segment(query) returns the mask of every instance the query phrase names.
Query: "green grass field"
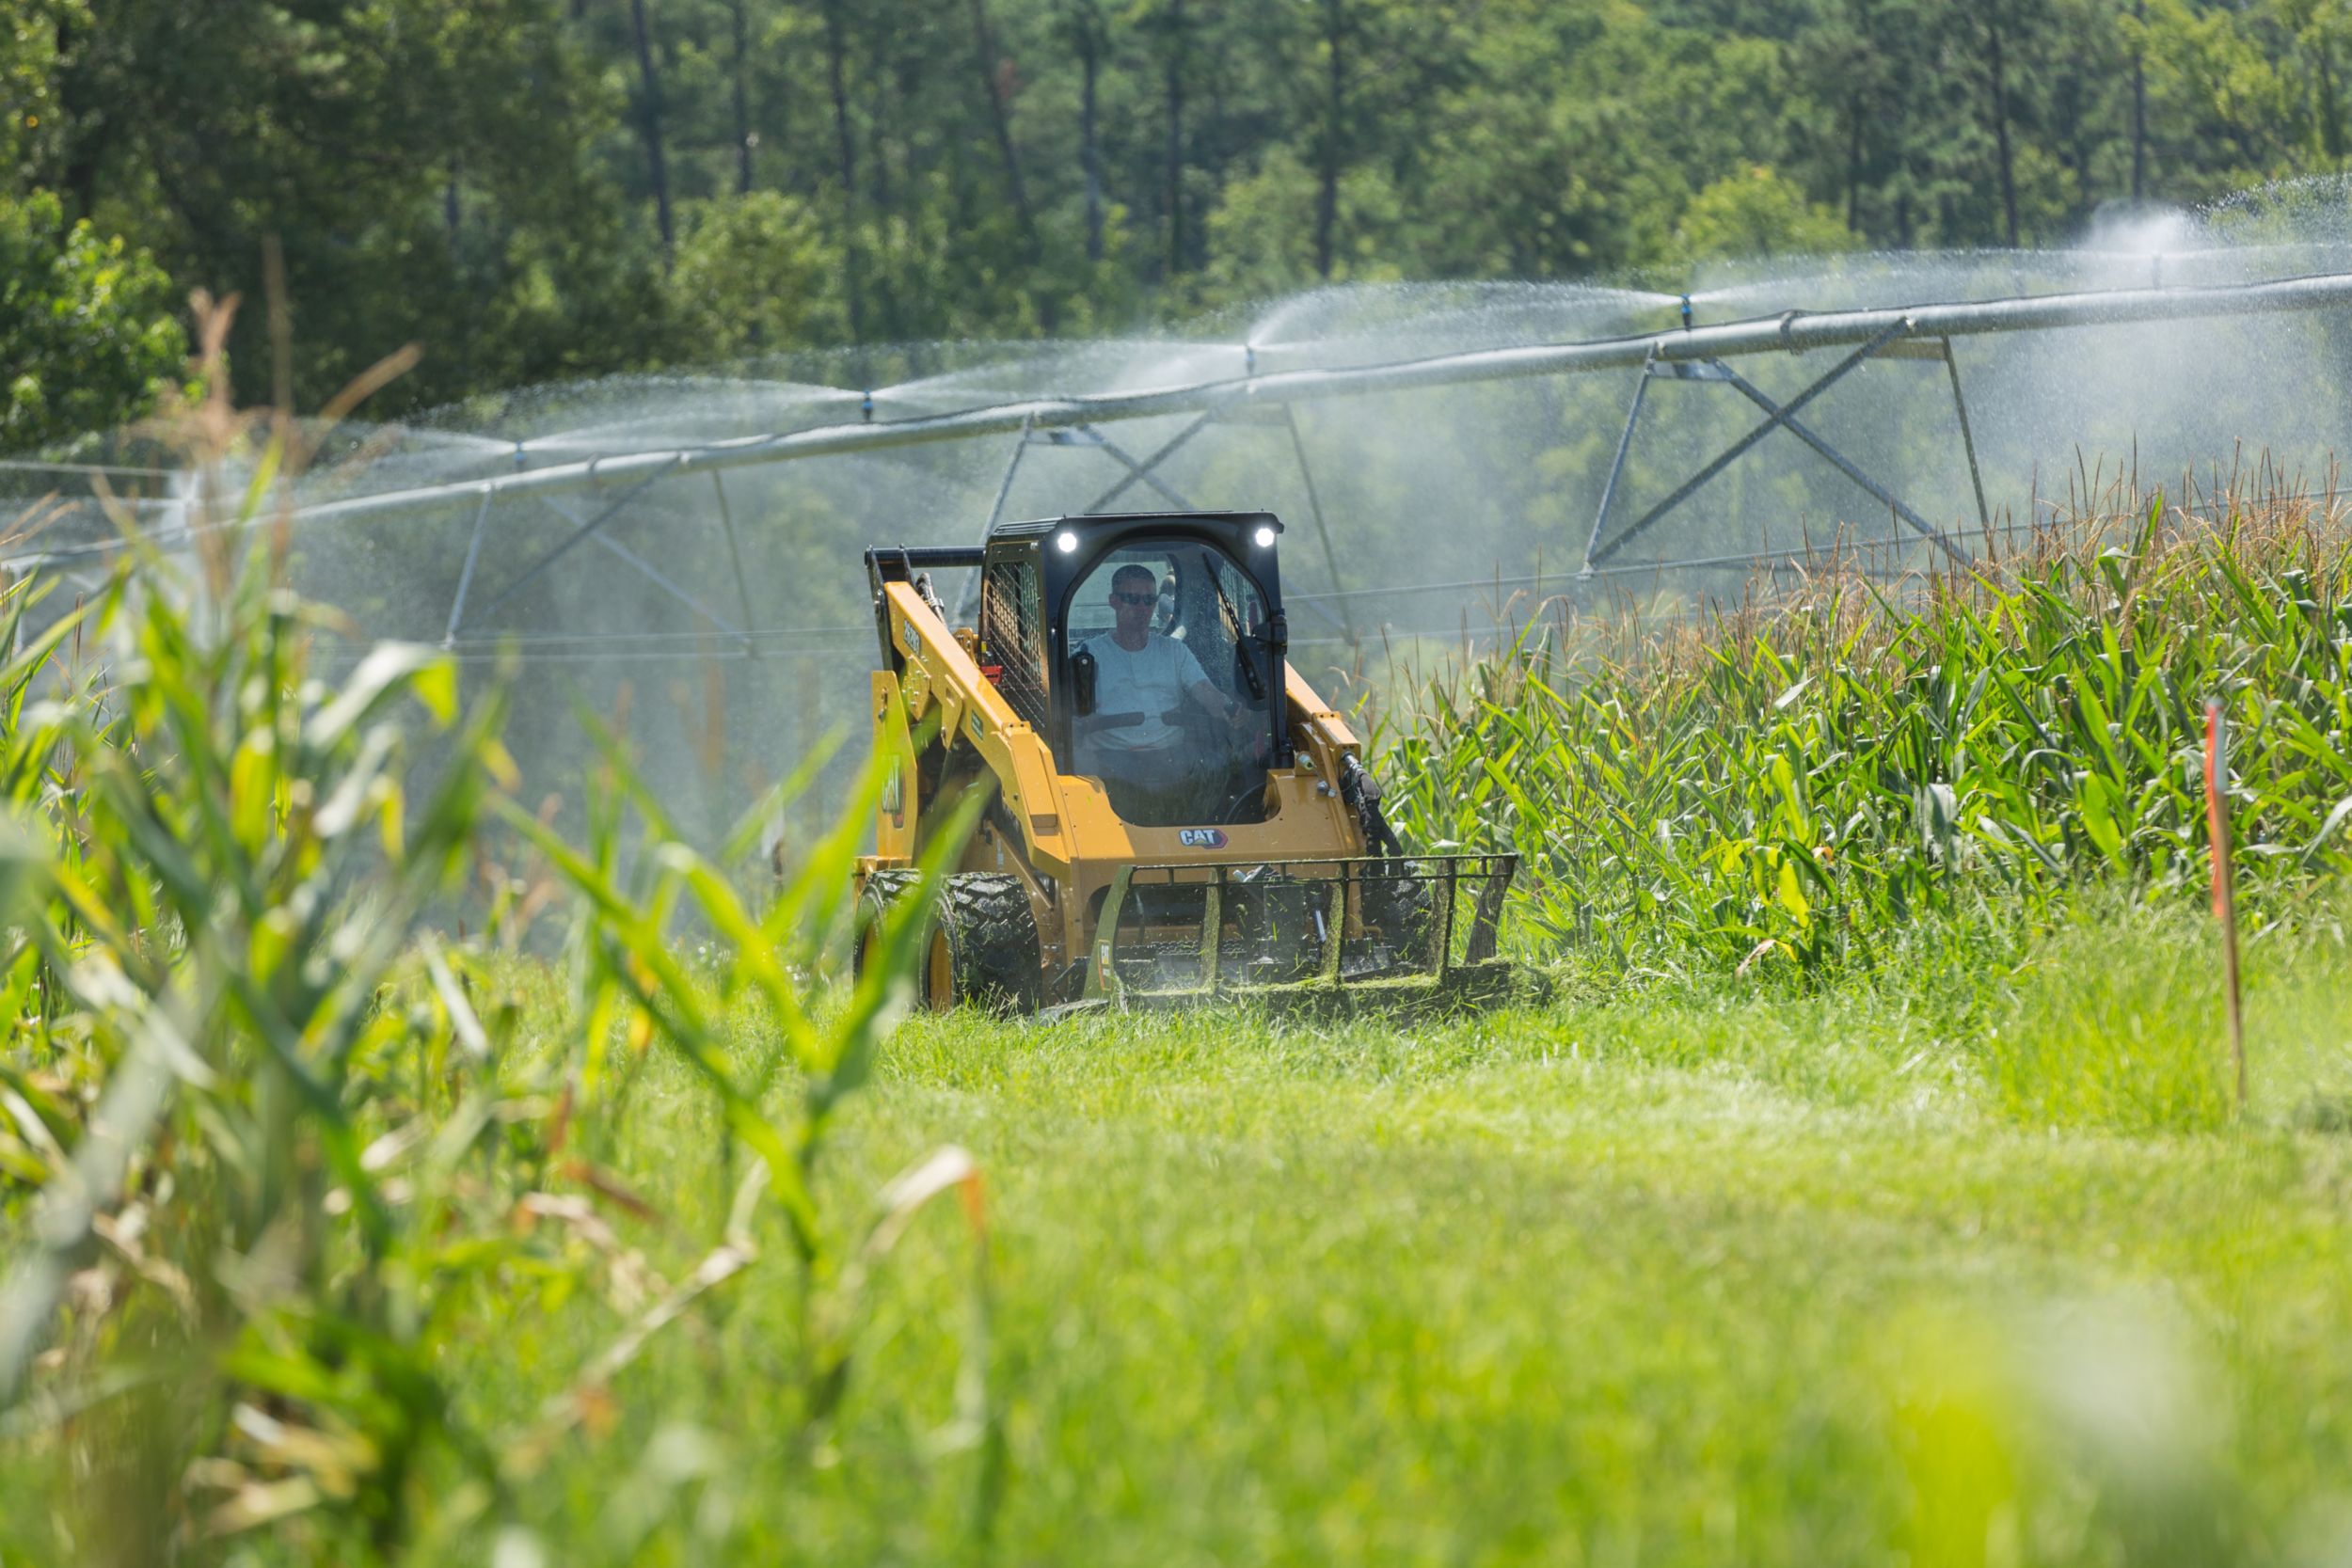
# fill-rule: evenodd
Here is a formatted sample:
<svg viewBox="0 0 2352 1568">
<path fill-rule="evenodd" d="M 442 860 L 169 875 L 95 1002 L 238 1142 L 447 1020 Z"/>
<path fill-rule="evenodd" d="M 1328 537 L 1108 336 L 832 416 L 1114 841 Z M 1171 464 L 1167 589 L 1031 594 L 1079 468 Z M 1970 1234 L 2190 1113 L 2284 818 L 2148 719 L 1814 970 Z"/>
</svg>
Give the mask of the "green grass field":
<svg viewBox="0 0 2352 1568">
<path fill-rule="evenodd" d="M 855 1212 L 889 1176 L 946 1140 L 970 1149 L 986 1176 L 989 1437 L 952 1432 L 971 1334 L 972 1229 L 946 1205 L 924 1211 L 881 1274 L 843 1406 L 813 1437 L 797 1394 L 798 1291 L 768 1253 L 660 1333 L 501 1498 L 447 1453 L 421 1461 L 402 1559 L 560 1562 L 742 1560 L 2110 1563 L 2316 1560 L 2344 1544 L 2341 1478 L 2351 1471 L 2352 976 L 2330 904 L 2250 950 L 2252 1109 L 2231 1125 L 2209 923 L 2121 905 L 2008 945 L 1930 931 L 1899 977 L 1808 995 L 1737 984 L 1594 995 L 1426 1026 L 1274 1024 L 1241 1011 L 1007 1023 L 968 1016 L 910 1021 L 836 1131 L 821 1197 Z M 581 1229 L 434 1306 L 469 1323 L 433 1364 L 469 1431 L 523 1431 L 642 1309 L 621 1276 L 691 1272 L 731 1187 L 712 1099 L 682 1062 L 654 1052 L 574 1147 L 624 1198 L 596 1202 L 611 1239 Z M 25 1444 L 0 1475 L 5 1560 L 134 1560 L 147 1534 L 103 1512 L 120 1476 L 72 1477 L 58 1449 Z M 527 962 L 500 970 L 519 1011 L 507 1077 L 528 1086 L 563 1057 L 568 1032 L 548 971 Z M 366 1537 L 309 1513 L 201 1550 L 231 1561 L 342 1560 Z M 157 1390 L 102 1404 L 78 1433 L 120 1458 L 174 1402 Z"/>
<path fill-rule="evenodd" d="M 1280 1027 L 1237 1013 L 1017 1025 L 958 1018 L 909 1023 L 843 1131 L 837 1179 L 854 1196 L 943 1139 L 970 1148 L 987 1172 L 993 1328 L 989 1380 L 1004 1449 L 993 1545 L 969 1538 L 983 1450 L 933 1454 L 925 1434 L 951 1416 L 971 1243 L 946 1212 L 930 1212 L 894 1259 L 850 1396 L 813 1476 L 793 1480 L 789 1293 L 746 1274 L 709 1326 L 665 1340 L 612 1386 L 611 1430 L 578 1437 L 518 1506 L 564 1561 L 623 1560 L 649 1528 L 660 1560 L 721 1558 L 1164 1563 L 1243 1561 L 1944 1562 L 2293 1561 L 2343 1541 L 2338 1489 L 2352 1467 L 2352 977 L 2332 940 L 2259 945 L 2251 967 L 2255 1104 L 2245 1126 L 2214 1132 L 2228 1083 L 2202 922 L 2123 913 L 2030 943 L 2010 972 L 1812 996 L 1670 993 L 1581 1000 L 1426 1028 Z M 665 1217 L 617 1221 L 627 1242 L 677 1271 L 718 1182 L 707 1103 L 675 1070 L 654 1068 L 598 1152 Z M 621 1320 L 582 1300 L 469 1346 L 453 1380 L 485 1427 L 526 1417 Z"/>
</svg>

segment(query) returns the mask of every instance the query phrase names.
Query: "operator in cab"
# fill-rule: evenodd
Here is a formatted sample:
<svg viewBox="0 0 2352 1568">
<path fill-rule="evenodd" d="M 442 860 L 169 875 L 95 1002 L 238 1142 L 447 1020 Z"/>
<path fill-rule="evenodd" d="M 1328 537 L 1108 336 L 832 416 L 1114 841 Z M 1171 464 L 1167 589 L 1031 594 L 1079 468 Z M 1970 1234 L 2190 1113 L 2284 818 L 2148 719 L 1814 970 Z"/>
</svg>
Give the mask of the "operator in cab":
<svg viewBox="0 0 2352 1568">
<path fill-rule="evenodd" d="M 1082 644 L 1096 665 L 1094 712 L 1078 722 L 1080 770 L 1100 776 L 1120 816 L 1145 826 L 1205 821 L 1232 768 L 1229 733 L 1247 710 L 1213 686 L 1191 649 L 1151 625 L 1162 602 L 1161 584 L 1151 567 L 1130 562 L 1113 572 L 1109 598 L 1117 621 L 1111 630 Z M 1210 736 L 1202 736 L 1202 719 L 1218 721 Z"/>
</svg>

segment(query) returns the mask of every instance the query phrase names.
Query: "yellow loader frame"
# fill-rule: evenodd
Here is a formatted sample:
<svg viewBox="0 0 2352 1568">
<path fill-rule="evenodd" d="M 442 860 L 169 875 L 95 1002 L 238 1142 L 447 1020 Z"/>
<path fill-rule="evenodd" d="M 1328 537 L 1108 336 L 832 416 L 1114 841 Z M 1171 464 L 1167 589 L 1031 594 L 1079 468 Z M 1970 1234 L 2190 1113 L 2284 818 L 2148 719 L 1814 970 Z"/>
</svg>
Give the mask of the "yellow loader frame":
<svg viewBox="0 0 2352 1568">
<path fill-rule="evenodd" d="M 1122 819 L 1100 779 L 1060 769 L 1052 745 L 983 671 L 979 630 L 951 626 L 924 567 L 981 564 L 981 550 L 876 550 L 866 555 L 886 667 L 871 673 L 869 708 L 877 752 L 892 760 L 876 820 L 875 853 L 857 862 L 861 896 L 911 872 L 930 834 L 968 788 L 993 788 L 995 795 L 960 857 L 957 873 L 1019 880 L 1035 937 L 1035 989 L 1004 980 L 997 1002 L 1194 1000 L 1243 990 L 1338 991 L 1357 970 L 1393 982 L 1406 966 L 1424 988 L 1454 996 L 1488 991 L 1505 979 L 1495 960 L 1496 928 L 1516 859 L 1506 855 L 1411 858 L 1379 852 L 1378 789 L 1362 767 L 1358 735 L 1278 653 L 1281 711 L 1289 744 L 1267 772 L 1261 821 L 1152 827 Z M 1319 883 L 1312 974 L 1267 988 L 1218 961 L 1234 947 L 1230 889 L 1248 874 Z M 1384 943 L 1379 963 L 1344 963 L 1349 941 L 1366 941 L 1368 898 L 1407 879 L 1429 889 L 1406 955 L 1398 940 Z M 1099 550 L 1179 519 L 1149 514 L 1013 526 L 1040 538 L 1093 535 Z M 974 998 L 957 981 L 953 930 L 934 934 L 924 1000 L 937 1007 Z M 1162 954 L 1188 945 L 1197 962 L 1142 985 L 1120 953 L 1140 942 Z M 1264 539 L 1265 514 L 1184 515 L 1185 525 L 1232 519 Z M 1456 899 L 1471 901 L 1468 923 L 1455 920 Z M 1170 900 L 1185 906 L 1169 931 Z"/>
</svg>

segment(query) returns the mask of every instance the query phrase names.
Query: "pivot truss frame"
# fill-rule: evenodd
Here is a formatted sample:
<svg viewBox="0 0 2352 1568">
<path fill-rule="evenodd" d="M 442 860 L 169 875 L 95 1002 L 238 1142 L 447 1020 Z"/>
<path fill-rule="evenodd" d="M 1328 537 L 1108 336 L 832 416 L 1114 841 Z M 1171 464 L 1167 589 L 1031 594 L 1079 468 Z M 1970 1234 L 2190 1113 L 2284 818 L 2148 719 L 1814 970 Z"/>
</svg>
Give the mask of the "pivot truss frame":
<svg viewBox="0 0 2352 1568">
<path fill-rule="evenodd" d="M 1914 339 L 1915 323 L 1907 315 L 1880 331 L 1811 382 L 1786 404 L 1776 402 L 1720 358 L 1665 359 L 1654 354 L 1641 364 L 1625 423 L 1605 481 L 1579 577 L 1587 580 L 1615 559 L 1627 545 L 1651 529 L 1775 430 L 1786 430 L 1890 512 L 1892 516 L 1959 564 L 1970 561 L 1954 534 L 1932 527 L 1920 514 L 1796 417 L 1799 411 L 1867 361 L 1874 358 L 1939 361 L 1946 367 L 1980 530 L 1989 534 L 1992 526 L 1964 393 L 1950 337 Z M 1650 383 L 1658 379 L 1728 386 L 1765 413 L 1765 418 L 1613 536 L 1607 531 Z M 1679 562 L 1661 561 L 1643 563 L 1667 568 Z"/>
<path fill-rule="evenodd" d="M 1002 435 L 1018 436 L 990 513 L 999 518 L 1030 446 L 1094 447 L 1124 470 L 1092 505 L 1106 508 L 1139 484 L 1186 505 L 1162 471 L 1165 462 L 1213 424 L 1258 424 L 1286 433 L 1335 589 L 1340 566 L 1293 404 L 1335 398 L 1620 369 L 1638 372 L 1633 396 L 1586 547 L 1581 573 L 1706 566 L 1705 561 L 1621 562 L 1620 553 L 1765 437 L 1784 429 L 1885 508 L 1896 521 L 1954 561 L 1966 561 L 1963 535 L 1940 531 L 1797 416 L 1825 390 L 1872 358 L 1940 359 L 1946 366 L 1981 528 L 1991 524 L 1952 340 L 1964 336 L 2352 308 L 2352 272 L 2236 284 L 2107 291 L 1752 318 L 1602 341 L 1462 351 L 1390 363 L 1261 372 L 1247 351 L 1244 375 L 1181 386 L 1005 403 L 898 419 L 874 419 L 869 392 L 858 421 L 522 468 L 508 474 L 312 502 L 291 514 L 302 525 L 475 502 L 474 526 L 441 640 L 452 647 L 581 544 L 595 542 L 749 654 L 759 638 L 734 518 L 721 476 L 723 469 Z M 1629 450 L 1653 379 L 1729 387 L 1766 417 L 1630 523 L 1610 531 Z M 709 474 L 736 572 L 739 620 L 701 600 L 605 531 L 658 482 Z M 524 495 L 547 499 L 571 525 L 571 531 L 475 605 L 477 567 L 493 501 Z M 1783 404 L 1760 390 L 1727 363 L 1737 356 L 1846 349 L 1844 357 Z M 108 558 L 121 546 L 114 539 L 23 551 L 3 562 L 10 568 L 60 570 Z M 1102 433 L 1107 422 L 1179 416 L 1187 420 L 1174 436 L 1140 459 Z M 149 534 L 152 545 L 185 545 L 199 529 L 185 524 Z M 553 499 L 582 494 L 603 503 L 586 515 Z M 1343 590 L 1335 625 L 1356 636 Z"/>
<path fill-rule="evenodd" d="M 621 561 L 716 630 L 739 641 L 746 657 L 756 654 L 755 615 L 733 515 L 721 472 L 711 471 L 710 476 L 732 564 L 741 619 L 739 624 L 717 610 L 647 560 L 612 537 L 606 527 L 663 475 L 650 474 L 586 519 L 561 497 L 542 493 L 539 500 L 572 526 L 572 531 L 502 585 L 476 614 L 485 617 L 508 602 L 580 543 L 592 542 Z M 485 485 L 441 643 L 447 649 L 457 645 L 495 493 Z"/>
</svg>

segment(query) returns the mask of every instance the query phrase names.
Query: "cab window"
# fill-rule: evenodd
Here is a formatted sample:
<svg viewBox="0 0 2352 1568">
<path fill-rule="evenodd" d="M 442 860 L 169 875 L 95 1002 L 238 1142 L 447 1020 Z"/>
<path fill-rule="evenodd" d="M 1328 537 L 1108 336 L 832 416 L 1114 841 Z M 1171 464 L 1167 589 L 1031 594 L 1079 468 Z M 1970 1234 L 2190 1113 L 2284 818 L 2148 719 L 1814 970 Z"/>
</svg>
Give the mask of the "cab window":
<svg viewBox="0 0 2352 1568">
<path fill-rule="evenodd" d="M 1276 691 L 1263 651 L 1252 641 L 1266 622 L 1263 597 L 1249 578 L 1219 548 L 1192 541 L 1132 543 L 1105 556 L 1072 590 L 1065 617 L 1073 678 L 1064 690 L 1091 690 L 1090 710 L 1072 713 L 1065 769 L 1102 779 L 1115 810 L 1138 826 L 1203 825 L 1261 819 Z"/>
</svg>

